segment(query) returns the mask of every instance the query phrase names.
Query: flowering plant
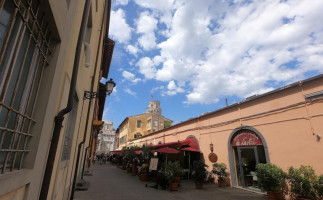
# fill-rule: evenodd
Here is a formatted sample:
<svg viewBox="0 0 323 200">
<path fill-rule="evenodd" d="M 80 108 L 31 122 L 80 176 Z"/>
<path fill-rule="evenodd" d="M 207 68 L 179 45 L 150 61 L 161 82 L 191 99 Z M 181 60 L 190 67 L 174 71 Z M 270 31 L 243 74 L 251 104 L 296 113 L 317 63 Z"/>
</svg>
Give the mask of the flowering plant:
<svg viewBox="0 0 323 200">
<path fill-rule="evenodd" d="M 140 171 L 142 174 L 147 173 L 148 173 L 148 164 L 144 163 L 145 164 L 142 164 Z"/>
</svg>

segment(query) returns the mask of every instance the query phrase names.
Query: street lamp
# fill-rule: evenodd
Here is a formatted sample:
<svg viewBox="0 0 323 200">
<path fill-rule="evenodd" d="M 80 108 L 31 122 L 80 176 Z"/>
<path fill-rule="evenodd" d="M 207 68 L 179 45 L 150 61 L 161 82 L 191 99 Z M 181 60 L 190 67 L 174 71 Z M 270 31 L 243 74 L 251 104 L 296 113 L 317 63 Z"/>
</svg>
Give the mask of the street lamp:
<svg viewBox="0 0 323 200">
<path fill-rule="evenodd" d="M 109 95 L 113 92 L 113 90 L 116 85 L 116 84 L 111 77 L 110 80 L 106 82 L 106 94 Z M 97 98 L 99 96 L 99 92 L 84 91 L 84 98 L 87 99 Z"/>
</svg>

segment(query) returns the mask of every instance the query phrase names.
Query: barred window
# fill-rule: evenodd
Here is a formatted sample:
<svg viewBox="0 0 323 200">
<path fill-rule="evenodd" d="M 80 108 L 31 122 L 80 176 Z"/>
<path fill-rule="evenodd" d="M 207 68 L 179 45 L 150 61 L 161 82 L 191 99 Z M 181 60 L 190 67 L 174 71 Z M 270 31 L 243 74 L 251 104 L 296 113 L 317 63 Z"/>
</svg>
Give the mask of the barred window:
<svg viewBox="0 0 323 200">
<path fill-rule="evenodd" d="M 47 24 L 44 19 L 44 13 L 39 11 L 40 5 L 38 0 L 1 0 L 0 3 L 0 173 L 21 168 L 25 154 L 28 153 L 27 143 L 32 137 L 30 131 L 31 125 L 36 122 L 32 117 L 44 66 L 47 64 L 47 57 L 50 53 L 49 47 L 50 39 L 50 32 Z"/>
</svg>

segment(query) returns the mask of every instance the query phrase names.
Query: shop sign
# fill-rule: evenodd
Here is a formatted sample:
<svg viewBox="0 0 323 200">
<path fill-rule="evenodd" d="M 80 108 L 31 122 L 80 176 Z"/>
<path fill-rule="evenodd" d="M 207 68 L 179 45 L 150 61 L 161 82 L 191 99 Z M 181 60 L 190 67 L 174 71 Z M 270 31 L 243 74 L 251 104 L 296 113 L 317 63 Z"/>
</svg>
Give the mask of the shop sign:
<svg viewBox="0 0 323 200">
<path fill-rule="evenodd" d="M 263 144 L 260 138 L 256 135 L 250 132 L 243 132 L 239 134 L 233 139 L 232 146 L 250 146 L 263 145 Z"/>
<path fill-rule="evenodd" d="M 214 153 L 212 153 L 214 152 L 210 153 L 208 157 L 211 162 L 213 163 L 217 162 L 218 158 L 218 156 Z"/>
</svg>

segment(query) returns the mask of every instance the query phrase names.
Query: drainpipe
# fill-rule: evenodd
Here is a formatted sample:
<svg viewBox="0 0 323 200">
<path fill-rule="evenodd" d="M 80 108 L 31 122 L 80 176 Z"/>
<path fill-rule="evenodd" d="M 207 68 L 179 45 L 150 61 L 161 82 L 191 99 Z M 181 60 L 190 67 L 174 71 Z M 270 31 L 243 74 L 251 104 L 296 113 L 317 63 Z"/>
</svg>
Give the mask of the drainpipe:
<svg viewBox="0 0 323 200">
<path fill-rule="evenodd" d="M 53 167 L 54 165 L 56 154 L 59 139 L 63 121 L 66 114 L 70 112 L 73 108 L 77 78 L 78 72 L 83 41 L 84 39 L 86 26 L 90 8 L 91 0 L 86 0 L 80 30 L 80 35 L 79 33 L 76 49 L 72 75 L 69 93 L 68 101 L 67 106 L 58 113 L 54 120 L 55 122 L 54 129 L 51 142 L 44 176 L 43 177 L 42 186 L 40 195 L 39 199 L 43 200 L 47 199 L 48 192 L 51 180 Z"/>
<path fill-rule="evenodd" d="M 88 126 L 89 116 L 90 115 L 92 99 L 90 97 L 89 102 L 89 104 L 86 118 L 86 122 L 84 131 L 83 140 L 79 143 L 75 166 L 72 187 L 71 191 L 70 200 L 72 200 L 74 199 L 74 195 L 76 183 L 77 175 L 80 159 L 80 155 L 83 144 L 85 143 Z M 104 17 L 107 12 L 108 9 L 111 9 L 111 0 L 108 0 L 105 4 L 104 12 L 103 15 L 102 19 L 101 28 L 99 39 L 99 43 L 100 43 L 102 35 L 102 31 L 104 22 Z M 98 46 L 97 51 L 97 52 L 94 71 L 91 81 L 91 90 L 89 91 L 93 92 L 95 77 L 96 72 L 98 63 L 98 59 L 99 49 L 100 49 Z M 109 24 L 109 21 L 110 15 L 108 15 L 107 18 L 107 22 L 106 26 L 108 31 Z M 105 33 L 108 34 L 108 32 Z"/>
</svg>

